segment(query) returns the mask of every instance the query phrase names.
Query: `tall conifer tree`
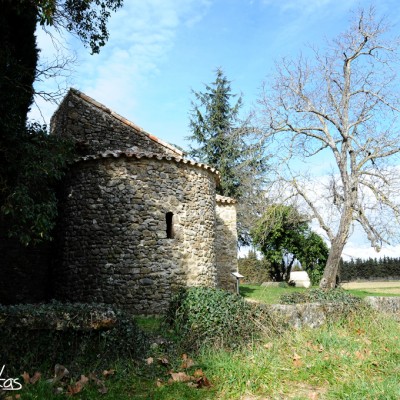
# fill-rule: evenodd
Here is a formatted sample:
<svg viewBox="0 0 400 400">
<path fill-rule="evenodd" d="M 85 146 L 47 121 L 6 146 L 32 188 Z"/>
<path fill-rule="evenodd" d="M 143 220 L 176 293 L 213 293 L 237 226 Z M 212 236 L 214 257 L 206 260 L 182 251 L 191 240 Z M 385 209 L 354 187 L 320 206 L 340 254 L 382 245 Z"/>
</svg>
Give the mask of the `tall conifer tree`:
<svg viewBox="0 0 400 400">
<path fill-rule="evenodd" d="M 248 244 L 250 239 L 248 232 L 253 222 L 259 215 L 257 211 L 260 205 L 264 206 L 263 184 L 266 168 L 266 160 L 262 146 L 253 140 L 254 129 L 245 121 L 239 119 L 239 112 L 242 106 L 242 97 L 231 92 L 230 82 L 220 67 L 216 71 L 216 79 L 209 85 L 205 84 L 205 92 L 193 92 L 195 99 L 192 103 L 192 110 L 190 116 L 190 127 L 192 134 L 187 138 L 197 145 L 191 147 L 189 155 L 199 161 L 215 167 L 221 174 L 220 184 L 217 188 L 217 193 L 221 195 L 235 198 L 239 202 L 238 213 L 238 221 L 239 239 L 241 244 Z"/>
<path fill-rule="evenodd" d="M 230 83 L 224 75 L 222 69 L 217 69 L 216 74 L 216 80 L 210 85 L 205 85 L 207 92 L 193 92 L 197 103 L 193 103 L 193 108 L 190 123 L 192 135 L 188 138 L 198 143 L 198 147 L 192 147 L 190 153 L 191 156 L 216 168 L 221 174 L 221 181 L 217 190 L 219 194 L 232 197 L 240 197 L 240 179 L 236 172 L 236 167 L 240 161 L 241 147 L 239 131 L 240 123 L 238 119 L 238 113 L 242 103 L 242 99 L 240 96 L 235 104 L 231 105 L 231 100 L 237 96 L 231 92 Z"/>
</svg>

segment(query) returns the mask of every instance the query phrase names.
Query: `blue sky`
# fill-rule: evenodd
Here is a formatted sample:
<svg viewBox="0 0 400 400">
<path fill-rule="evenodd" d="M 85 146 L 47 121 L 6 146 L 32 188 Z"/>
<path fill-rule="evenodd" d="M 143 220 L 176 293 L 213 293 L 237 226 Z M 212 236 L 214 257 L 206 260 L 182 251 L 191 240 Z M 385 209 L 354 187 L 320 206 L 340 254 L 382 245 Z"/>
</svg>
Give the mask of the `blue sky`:
<svg viewBox="0 0 400 400">
<path fill-rule="evenodd" d="M 216 68 L 221 67 L 230 81 L 233 93 L 242 93 L 244 104 L 243 113 L 251 109 L 257 100 L 262 84 L 274 70 L 275 63 L 282 57 L 290 57 L 307 51 L 306 44 L 323 45 L 327 38 L 332 38 L 345 29 L 351 16 L 349 11 L 360 6 L 368 6 L 371 2 L 346 0 L 125 0 L 123 8 L 111 17 L 109 24 L 110 39 L 99 55 L 93 55 L 75 38 L 65 35 L 62 40 L 66 53 L 75 52 L 77 61 L 66 83 L 60 85 L 71 86 L 94 98 L 121 115 L 164 140 L 185 147 L 189 146 L 184 137 L 189 135 L 189 111 L 193 97 L 191 90 L 204 90 L 204 83 L 210 83 L 214 80 Z M 375 3 L 378 14 L 388 15 L 394 26 L 394 32 L 399 32 L 400 4 L 397 0 L 380 0 Z M 42 59 L 52 59 L 54 51 L 50 37 L 40 29 L 37 33 Z M 46 123 L 57 106 L 37 100 Z M 50 90 L 54 88 L 55 82 L 50 80 L 40 84 L 37 89 Z M 33 109 L 30 117 L 43 121 L 37 109 Z"/>
<path fill-rule="evenodd" d="M 263 81 L 273 72 L 275 62 L 284 56 L 293 56 L 306 49 L 306 43 L 322 46 L 325 39 L 334 37 L 345 28 L 350 17 L 349 10 L 364 4 L 350 0 L 126 0 L 123 8 L 113 15 L 109 22 L 110 39 L 99 55 L 93 55 L 75 38 L 64 35 L 67 46 L 76 53 L 77 62 L 69 79 L 69 85 L 84 92 L 150 132 L 170 142 L 185 146 L 185 138 L 188 134 L 188 113 L 190 109 L 191 90 L 203 90 L 203 84 L 213 82 L 215 68 L 221 67 L 232 82 L 232 92 L 244 94 L 244 112 L 255 103 Z M 379 13 L 400 16 L 400 4 L 395 0 L 380 0 L 377 7 Z M 52 57 L 52 44 L 49 36 L 38 29 L 38 42 L 43 59 Z M 56 106 L 39 104 L 47 123 Z M 44 84 L 48 89 L 53 83 L 49 81 Z M 38 113 L 34 111 L 33 116 L 38 119 Z"/>
</svg>

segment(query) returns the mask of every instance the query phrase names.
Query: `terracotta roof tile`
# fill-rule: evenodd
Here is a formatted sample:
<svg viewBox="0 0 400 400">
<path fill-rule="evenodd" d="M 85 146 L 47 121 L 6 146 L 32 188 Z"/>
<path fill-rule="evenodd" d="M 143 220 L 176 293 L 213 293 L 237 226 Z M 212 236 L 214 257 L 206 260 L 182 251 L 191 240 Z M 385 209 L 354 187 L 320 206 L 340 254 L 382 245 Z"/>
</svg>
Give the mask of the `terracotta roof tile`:
<svg viewBox="0 0 400 400">
<path fill-rule="evenodd" d="M 222 196 L 217 194 L 216 196 L 216 200 L 218 203 L 233 204 L 237 203 L 236 199 L 230 197 Z"/>
<path fill-rule="evenodd" d="M 216 169 L 208 165 L 200 163 L 180 157 L 176 157 L 169 155 L 165 155 L 157 153 L 153 153 L 144 151 L 124 150 L 126 151 L 116 150 L 107 150 L 105 151 L 90 155 L 83 156 L 75 159 L 75 162 L 80 162 L 85 161 L 102 159 L 109 158 L 119 158 L 123 157 L 140 159 L 142 158 L 162 160 L 172 161 L 178 163 L 188 164 L 203 169 L 208 170 L 214 174 L 215 174 L 217 180 L 219 180 L 220 174 Z M 224 196 L 224 199 L 234 200 Z M 226 200 L 220 200 L 224 202 L 228 202 Z"/>
</svg>

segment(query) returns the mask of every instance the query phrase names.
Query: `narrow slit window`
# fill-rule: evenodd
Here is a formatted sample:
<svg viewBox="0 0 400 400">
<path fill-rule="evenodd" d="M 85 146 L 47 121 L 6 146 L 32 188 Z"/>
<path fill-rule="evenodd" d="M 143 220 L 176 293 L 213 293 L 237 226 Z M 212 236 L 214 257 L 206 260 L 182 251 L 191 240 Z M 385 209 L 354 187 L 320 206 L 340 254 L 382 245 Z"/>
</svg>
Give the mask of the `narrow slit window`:
<svg viewBox="0 0 400 400">
<path fill-rule="evenodd" d="M 166 231 L 167 237 L 168 239 L 172 239 L 174 238 L 173 223 L 173 213 L 171 212 L 167 212 L 166 215 Z"/>
</svg>

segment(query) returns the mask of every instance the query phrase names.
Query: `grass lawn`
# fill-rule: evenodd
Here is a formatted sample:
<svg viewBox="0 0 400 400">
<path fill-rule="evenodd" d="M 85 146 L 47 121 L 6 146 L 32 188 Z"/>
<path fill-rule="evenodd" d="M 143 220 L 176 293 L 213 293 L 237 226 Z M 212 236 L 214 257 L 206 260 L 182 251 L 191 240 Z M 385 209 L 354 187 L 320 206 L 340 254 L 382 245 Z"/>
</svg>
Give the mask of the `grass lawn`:
<svg viewBox="0 0 400 400">
<path fill-rule="evenodd" d="M 284 294 L 296 292 L 301 292 L 307 289 L 302 288 L 288 287 L 266 287 L 259 285 L 246 284 L 242 284 L 240 287 L 240 293 L 243 297 L 247 299 L 251 299 L 263 302 L 269 304 L 279 303 L 280 296 Z"/>
<path fill-rule="evenodd" d="M 400 281 L 368 281 L 364 282 L 350 282 L 343 284 L 343 287 L 351 293 L 355 295 L 360 297 L 373 296 L 400 296 Z"/>
<path fill-rule="evenodd" d="M 231 351 L 204 347 L 199 353 L 185 355 L 191 362 L 185 366 L 179 349 L 153 348 L 141 361 L 121 361 L 109 366 L 116 372 L 104 379 L 100 370 L 99 375 L 108 391 L 101 395 L 95 381 L 91 381 L 83 387 L 81 391 L 71 396 L 65 394 L 55 394 L 53 386 L 46 381 L 52 374 L 42 370 L 43 376 L 37 383 L 27 385 L 18 393 L 23 400 L 30 399 L 44 400 L 74 398 L 91 400 L 100 399 L 119 400 L 132 399 L 177 400 L 217 399 L 236 400 L 294 399 L 301 400 L 333 400 L 340 399 L 363 400 L 396 400 L 400 398 L 400 387 L 398 378 L 400 374 L 400 324 L 393 319 L 366 312 L 361 315 L 354 314 L 343 320 L 330 323 L 317 329 L 288 330 L 279 335 L 266 336 L 242 348 Z M 197 376 L 207 382 L 203 387 L 195 388 L 194 381 L 184 381 L 189 377 Z M 16 392 L 8 394 L 10 399 L 16 399 Z M 86 377 L 93 371 L 81 371 Z M 77 377 L 68 384 L 73 385 Z"/>
<path fill-rule="evenodd" d="M 360 289 L 346 289 L 348 292 L 356 296 L 363 298 L 369 296 L 378 296 L 395 297 L 399 297 L 400 293 L 391 293 L 390 291 L 386 291 L 381 289 L 380 290 Z"/>
</svg>

